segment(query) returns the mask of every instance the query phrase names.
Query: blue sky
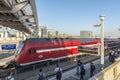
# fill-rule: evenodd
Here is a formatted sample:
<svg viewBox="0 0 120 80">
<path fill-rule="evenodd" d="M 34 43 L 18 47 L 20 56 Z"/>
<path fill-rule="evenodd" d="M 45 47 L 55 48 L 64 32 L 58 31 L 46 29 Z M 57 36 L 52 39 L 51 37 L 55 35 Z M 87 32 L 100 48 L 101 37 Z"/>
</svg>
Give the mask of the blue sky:
<svg viewBox="0 0 120 80">
<path fill-rule="evenodd" d="M 118 28 L 120 28 L 120 9 L 119 11 L 120 5 L 119 6 L 120 0 L 36 0 L 37 11 L 39 23 L 39 25 L 44 25 L 48 27 L 48 29 L 52 29 L 57 30 L 62 32 L 71 34 L 76 35 L 80 35 L 80 31 L 83 30 L 88 30 L 92 31 L 94 35 L 99 35 L 100 33 L 100 28 L 96 28 L 92 26 L 95 24 L 100 23 L 99 15 L 104 14 L 105 16 L 105 36 L 112 36 L 110 37 L 118 36 L 120 35 L 120 31 L 119 33 Z"/>
</svg>

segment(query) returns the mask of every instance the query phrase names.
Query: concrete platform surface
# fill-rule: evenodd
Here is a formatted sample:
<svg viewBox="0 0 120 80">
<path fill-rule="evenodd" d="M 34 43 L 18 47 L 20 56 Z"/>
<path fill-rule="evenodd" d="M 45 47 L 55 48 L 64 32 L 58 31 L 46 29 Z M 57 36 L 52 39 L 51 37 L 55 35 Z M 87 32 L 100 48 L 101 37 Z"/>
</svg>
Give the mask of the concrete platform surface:
<svg viewBox="0 0 120 80">
<path fill-rule="evenodd" d="M 75 68 L 71 70 L 63 73 L 62 78 L 62 80 L 79 80 L 80 79 L 80 75 L 77 75 L 76 73 L 77 69 Z M 87 63 L 86 65 L 85 63 L 86 75 L 84 76 L 85 80 L 88 80 L 90 77 L 90 63 Z M 96 71 L 95 74 L 96 74 L 101 71 L 101 68 L 100 59 L 96 60 L 92 62 L 94 63 L 96 67 Z M 108 65 L 109 66 L 108 56 L 106 56 L 105 59 L 105 69 Z M 54 77 L 47 79 L 50 80 L 56 80 L 55 75 Z"/>
</svg>

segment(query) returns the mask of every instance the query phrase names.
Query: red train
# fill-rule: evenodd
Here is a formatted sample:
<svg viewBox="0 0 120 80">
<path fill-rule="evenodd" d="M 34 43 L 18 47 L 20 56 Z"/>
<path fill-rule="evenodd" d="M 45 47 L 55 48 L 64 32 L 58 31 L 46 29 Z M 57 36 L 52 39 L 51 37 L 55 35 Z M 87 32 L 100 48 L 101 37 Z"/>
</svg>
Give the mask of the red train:
<svg viewBox="0 0 120 80">
<path fill-rule="evenodd" d="M 80 45 L 80 41 L 79 40 L 67 39 L 57 39 L 41 38 L 31 38 L 25 41 L 25 42 L 20 44 L 17 49 L 15 55 L 15 61 L 18 65 L 22 66 L 36 63 L 49 60 L 58 59 L 71 56 L 79 54 L 78 53 L 78 46 Z"/>
<path fill-rule="evenodd" d="M 96 51 L 97 51 L 98 47 L 98 43 L 100 45 L 101 44 L 101 40 L 95 40 L 91 41 L 88 41 L 80 44 L 79 49 L 80 50 L 87 50 L 85 51 L 89 50 L 93 51 L 91 50 Z M 111 49 L 116 48 L 116 50 L 119 46 L 120 48 L 120 40 L 104 40 L 104 45 L 105 49 Z"/>
</svg>

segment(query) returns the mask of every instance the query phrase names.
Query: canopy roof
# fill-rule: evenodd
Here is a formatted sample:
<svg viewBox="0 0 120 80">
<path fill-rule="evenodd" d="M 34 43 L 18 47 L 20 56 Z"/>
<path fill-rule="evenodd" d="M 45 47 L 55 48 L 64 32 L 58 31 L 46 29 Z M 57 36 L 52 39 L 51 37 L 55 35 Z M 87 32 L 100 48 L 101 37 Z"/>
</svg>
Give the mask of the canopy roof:
<svg viewBox="0 0 120 80">
<path fill-rule="evenodd" d="M 34 28 L 38 26 L 38 22 L 37 15 L 36 11 L 35 0 L 0 0 L 0 25 L 1 25 L 5 27 L 9 27 L 9 28 L 17 30 L 28 33 L 32 33 Z"/>
</svg>

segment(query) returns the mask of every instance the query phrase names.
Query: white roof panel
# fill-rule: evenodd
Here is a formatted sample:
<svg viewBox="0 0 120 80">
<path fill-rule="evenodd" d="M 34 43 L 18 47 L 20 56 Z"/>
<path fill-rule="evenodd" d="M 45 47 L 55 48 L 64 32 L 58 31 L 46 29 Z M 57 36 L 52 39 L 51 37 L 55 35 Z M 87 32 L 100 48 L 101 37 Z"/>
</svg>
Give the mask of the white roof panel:
<svg viewBox="0 0 120 80">
<path fill-rule="evenodd" d="M 31 5 L 29 4 L 27 5 L 22 9 L 26 15 L 33 15 L 33 13 L 31 9 Z"/>
</svg>

